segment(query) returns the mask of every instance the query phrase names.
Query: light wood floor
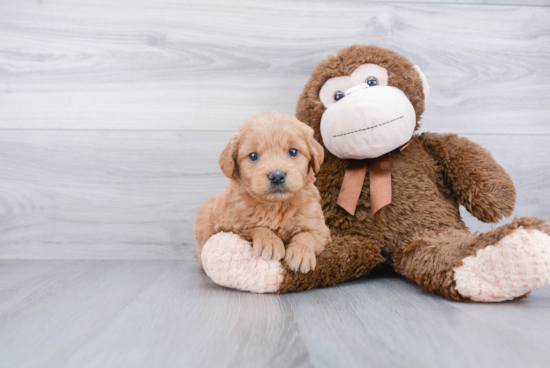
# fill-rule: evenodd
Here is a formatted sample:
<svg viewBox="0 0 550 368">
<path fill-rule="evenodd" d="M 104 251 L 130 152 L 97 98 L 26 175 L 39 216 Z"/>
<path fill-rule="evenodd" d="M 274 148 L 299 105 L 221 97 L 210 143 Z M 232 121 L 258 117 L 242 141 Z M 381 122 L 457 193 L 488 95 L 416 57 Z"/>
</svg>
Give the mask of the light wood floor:
<svg viewBox="0 0 550 368">
<path fill-rule="evenodd" d="M 0 367 L 322 367 L 547 367 L 550 360 L 549 338 L 550 324 L 550 288 L 535 291 L 530 298 L 518 302 L 488 305 L 456 303 L 433 295 L 401 278 L 389 275 L 367 278 L 330 288 L 283 295 L 260 295 L 225 289 L 212 283 L 192 261 L 127 261 L 12 260 L 0 262 Z"/>
<path fill-rule="evenodd" d="M 371 277 L 332 288 L 278 296 L 248 294 L 216 287 L 200 270 L 195 260 L 192 222 L 199 204 L 220 191 L 226 181 L 216 163 L 232 131 L 254 114 L 267 109 L 293 113 L 298 96 L 314 67 L 329 54 L 354 43 L 379 45 L 402 53 L 424 70 L 432 89 L 420 131 L 456 132 L 485 146 L 511 175 L 518 192 L 515 215 L 550 218 L 550 0 L 405 0 L 396 2 L 260 0 L 48 0 L 38 1 L 0 0 L 0 367 L 207 367 L 211 366 L 438 367 L 549 367 L 550 358 L 550 287 L 533 293 L 531 297 L 513 304 L 477 305 L 455 303 L 432 295 L 396 276 Z M 486 231 L 495 225 L 481 223 L 462 211 L 471 231 Z"/>
</svg>

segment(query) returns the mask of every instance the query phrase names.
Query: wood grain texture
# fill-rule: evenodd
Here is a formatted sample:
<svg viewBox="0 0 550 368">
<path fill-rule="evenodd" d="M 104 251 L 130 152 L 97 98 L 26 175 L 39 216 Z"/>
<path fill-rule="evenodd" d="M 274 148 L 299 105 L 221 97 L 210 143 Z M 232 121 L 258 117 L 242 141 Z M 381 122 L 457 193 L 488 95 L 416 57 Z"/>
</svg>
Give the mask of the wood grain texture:
<svg viewBox="0 0 550 368">
<path fill-rule="evenodd" d="M 226 181 L 217 164 L 218 155 L 228 141 L 230 132 L 70 131 L 19 131 L 2 131 L 0 141 L 0 258 L 139 259 L 190 259 L 194 254 L 194 242 L 192 224 L 197 208 L 209 197 L 220 193 Z M 467 137 L 489 149 L 497 160 L 511 175 L 519 191 L 515 216 L 537 216 L 550 220 L 550 150 L 547 136 L 471 135 Z M 467 214 L 467 224 L 474 230 L 487 230 L 495 225 L 483 224 Z"/>
<path fill-rule="evenodd" d="M 69 1 L 25 2 L 8 0 L 0 2 L 0 105 L 0 128 L 27 129 L 235 130 L 246 118 L 260 111 L 275 109 L 292 114 L 299 93 L 317 62 L 341 48 L 355 43 L 380 45 L 404 54 L 423 68 L 432 86 L 432 93 L 424 120 L 425 128 L 432 131 L 468 133 L 515 133 L 550 134 L 550 21 L 550 7 L 488 6 L 454 4 L 384 3 L 356 1 L 335 2 L 258 1 L 245 0 L 236 2 L 210 0 L 182 1 L 165 0 L 129 1 Z"/>
<path fill-rule="evenodd" d="M 197 208 L 207 197 L 220 191 L 226 181 L 217 166 L 217 159 L 230 133 L 179 132 L 4 131 L 0 139 L 0 166 L 4 168 L 0 174 L 1 210 L 0 252 L 8 257 L 39 258 L 96 258 L 110 254 L 109 258 L 176 259 L 191 257 L 194 253 L 194 241 L 192 233 L 192 223 Z"/>
<path fill-rule="evenodd" d="M 549 344 L 547 336 L 540 339 L 538 346 L 531 345 L 531 340 L 537 339 L 548 327 L 548 310 L 543 304 L 548 301 L 548 288 L 535 292 L 532 299 L 523 305 L 510 306 L 509 311 L 516 311 L 517 320 L 509 320 L 510 313 L 500 313 L 499 305 L 484 305 L 485 309 L 472 310 L 470 306 L 450 301 L 434 295 L 399 277 L 389 278 L 366 278 L 332 288 L 314 290 L 303 293 L 289 294 L 290 303 L 302 334 L 312 356 L 323 366 L 420 367 L 499 367 L 544 366 Z M 527 309 L 542 313 L 533 318 L 527 317 Z M 330 339 L 319 339 L 318 336 L 330 336 Z M 541 321 L 541 326 L 536 326 L 536 321 Z M 515 325 L 517 329 L 511 333 Z"/>
<path fill-rule="evenodd" d="M 390 2 L 401 3 L 425 3 L 448 4 L 456 4 L 489 5 L 501 5 L 524 6 L 550 6 L 550 0 L 378 0 L 380 1 L 372 0 L 366 0 L 372 2 L 382 2 L 386 3 Z"/>
<path fill-rule="evenodd" d="M 452 302 L 424 291 L 400 277 L 384 276 L 364 279 L 330 288 L 283 295 L 251 294 L 223 288 L 213 283 L 193 261 L 11 261 L 1 261 L 0 312 L 0 367 L 329 367 L 546 367 L 550 356 L 548 331 L 550 316 L 547 306 L 550 299 L 550 288 L 534 291 L 528 299 L 513 303 L 468 305 Z"/>
</svg>

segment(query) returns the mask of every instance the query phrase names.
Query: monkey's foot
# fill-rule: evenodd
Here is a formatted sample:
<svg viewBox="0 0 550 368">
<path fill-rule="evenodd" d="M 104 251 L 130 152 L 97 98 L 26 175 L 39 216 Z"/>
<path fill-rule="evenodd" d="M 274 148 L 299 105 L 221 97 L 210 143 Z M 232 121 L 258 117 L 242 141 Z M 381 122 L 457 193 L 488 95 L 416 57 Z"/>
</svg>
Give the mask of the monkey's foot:
<svg viewBox="0 0 550 368">
<path fill-rule="evenodd" d="M 525 295 L 533 290 L 550 284 L 550 235 L 535 229 L 526 229 L 520 228 L 509 235 L 503 238 L 497 243 L 477 251 L 476 255 L 467 257 L 463 260 L 463 264 L 455 269 L 454 277 L 457 291 L 463 296 L 479 302 L 497 302 L 511 300 Z"/>
<path fill-rule="evenodd" d="M 201 257 L 202 265 L 207 275 L 216 283 L 222 286 L 257 293 L 273 293 L 278 290 L 283 281 L 283 268 L 279 260 L 267 260 L 254 254 L 251 244 L 236 234 L 222 232 L 212 236 L 203 247 Z"/>
</svg>

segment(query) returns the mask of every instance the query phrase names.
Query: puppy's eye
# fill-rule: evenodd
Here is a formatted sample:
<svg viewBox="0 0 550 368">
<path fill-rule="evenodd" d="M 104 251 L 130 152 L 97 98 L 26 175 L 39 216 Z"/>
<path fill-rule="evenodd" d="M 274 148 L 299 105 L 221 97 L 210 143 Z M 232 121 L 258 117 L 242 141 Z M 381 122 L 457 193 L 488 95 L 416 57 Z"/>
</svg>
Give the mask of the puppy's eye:
<svg viewBox="0 0 550 368">
<path fill-rule="evenodd" d="M 345 95 L 344 92 L 340 91 L 336 91 L 338 92 L 335 92 L 334 97 L 335 101 L 337 101 L 341 99 L 346 96 Z"/>
<path fill-rule="evenodd" d="M 377 78 L 373 76 L 369 76 L 365 81 L 365 83 L 372 87 L 373 86 L 377 86 L 378 84 L 378 80 Z"/>
<path fill-rule="evenodd" d="M 289 150 L 289 155 L 292 157 L 296 157 L 298 154 L 298 150 L 293 148 Z"/>
<path fill-rule="evenodd" d="M 256 153 L 254 152 L 252 153 L 248 155 L 250 156 L 248 156 L 251 161 L 256 161 L 259 157 L 260 156 Z"/>
</svg>

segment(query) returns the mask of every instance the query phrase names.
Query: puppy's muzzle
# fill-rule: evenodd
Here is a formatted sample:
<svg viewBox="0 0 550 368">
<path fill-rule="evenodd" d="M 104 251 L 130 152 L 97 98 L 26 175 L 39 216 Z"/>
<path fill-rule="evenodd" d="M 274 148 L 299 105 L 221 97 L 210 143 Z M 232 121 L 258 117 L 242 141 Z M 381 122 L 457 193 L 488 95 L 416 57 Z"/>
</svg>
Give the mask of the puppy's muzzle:
<svg viewBox="0 0 550 368">
<path fill-rule="evenodd" d="M 269 173 L 268 178 L 272 185 L 280 185 L 284 183 L 285 182 L 286 174 L 283 172 L 279 170 L 275 171 L 273 171 Z"/>
</svg>

